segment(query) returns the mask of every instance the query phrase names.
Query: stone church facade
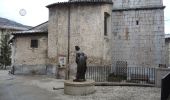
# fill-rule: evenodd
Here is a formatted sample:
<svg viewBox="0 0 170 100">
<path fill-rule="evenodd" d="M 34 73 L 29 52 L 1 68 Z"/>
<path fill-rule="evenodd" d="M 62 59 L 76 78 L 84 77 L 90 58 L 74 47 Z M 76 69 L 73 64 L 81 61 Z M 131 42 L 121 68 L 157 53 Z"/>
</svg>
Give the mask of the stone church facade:
<svg viewBox="0 0 170 100">
<path fill-rule="evenodd" d="M 164 27 L 164 8 L 162 0 L 91 0 L 93 1 L 85 0 L 71 0 L 68 2 L 55 3 L 47 6 L 49 9 L 49 20 L 47 26 L 49 31 L 39 31 L 44 28 L 39 29 L 36 26 L 35 29 L 24 32 L 19 33 L 15 33 L 14 46 L 17 49 L 14 55 L 15 60 L 13 64 L 14 68 L 20 70 L 17 72 L 33 72 L 54 73 L 59 71 L 57 70 L 64 70 L 61 68 L 59 69 L 58 66 L 65 68 L 69 65 L 70 67 L 75 65 L 75 53 L 74 48 L 76 45 L 80 46 L 81 50 L 87 54 L 88 58 L 87 62 L 89 66 L 117 66 L 126 65 L 126 67 L 157 67 L 161 64 L 165 64 L 165 50 Z M 40 45 L 41 48 L 33 48 L 29 49 L 34 39 L 37 45 Z M 21 58 L 20 62 L 16 61 Z M 33 47 L 36 45 L 32 45 Z"/>
</svg>

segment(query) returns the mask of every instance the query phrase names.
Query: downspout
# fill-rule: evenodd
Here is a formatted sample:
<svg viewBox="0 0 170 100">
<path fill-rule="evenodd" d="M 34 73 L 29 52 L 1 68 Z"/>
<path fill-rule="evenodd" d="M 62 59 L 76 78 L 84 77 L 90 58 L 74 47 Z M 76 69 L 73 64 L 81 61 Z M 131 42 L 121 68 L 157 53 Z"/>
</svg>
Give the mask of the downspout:
<svg viewBox="0 0 170 100">
<path fill-rule="evenodd" d="M 66 79 L 69 79 L 70 69 L 70 64 L 69 66 L 70 60 L 69 61 L 70 57 L 70 16 L 71 18 L 70 13 L 70 5 L 68 5 L 68 57 L 67 62 L 68 60 L 67 68 L 67 72 Z"/>
</svg>

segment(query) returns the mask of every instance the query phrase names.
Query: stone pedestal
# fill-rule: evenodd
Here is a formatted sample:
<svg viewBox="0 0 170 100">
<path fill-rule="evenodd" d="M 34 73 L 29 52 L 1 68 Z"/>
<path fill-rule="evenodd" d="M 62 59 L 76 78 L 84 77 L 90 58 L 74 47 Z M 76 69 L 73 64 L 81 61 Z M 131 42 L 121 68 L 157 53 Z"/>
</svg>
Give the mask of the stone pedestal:
<svg viewBox="0 0 170 100">
<path fill-rule="evenodd" d="M 88 80 L 84 82 L 73 82 L 73 80 L 68 80 L 64 82 L 64 93 L 70 95 L 86 95 L 94 93 L 96 91 L 95 88 L 95 81 L 91 80 Z"/>
</svg>

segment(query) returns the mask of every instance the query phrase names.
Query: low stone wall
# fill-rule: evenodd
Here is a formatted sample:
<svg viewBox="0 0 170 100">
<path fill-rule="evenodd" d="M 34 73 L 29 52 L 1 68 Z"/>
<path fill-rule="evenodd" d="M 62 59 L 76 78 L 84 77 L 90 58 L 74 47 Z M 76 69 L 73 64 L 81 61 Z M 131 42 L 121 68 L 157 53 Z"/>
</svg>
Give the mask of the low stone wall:
<svg viewBox="0 0 170 100">
<path fill-rule="evenodd" d="M 15 74 L 30 75 L 55 75 L 57 71 L 56 72 L 57 69 L 58 68 L 52 65 L 15 65 L 14 67 L 13 65 L 14 73 Z"/>
<path fill-rule="evenodd" d="M 55 75 L 56 76 L 58 71 L 58 67 L 56 65 L 52 65 L 48 64 L 50 65 L 46 65 L 46 74 L 49 75 Z"/>
<path fill-rule="evenodd" d="M 95 85 L 95 81 L 91 80 L 87 80 L 84 82 L 73 82 L 73 80 L 68 80 L 64 82 L 64 93 L 70 95 L 80 95 L 85 96 L 83 95 L 94 94 L 92 93 L 96 92 Z"/>
<path fill-rule="evenodd" d="M 169 73 L 170 73 L 170 68 L 157 68 L 156 73 L 156 85 L 155 83 L 156 87 L 160 87 L 159 88 L 161 87 L 161 81 L 163 77 Z"/>
</svg>

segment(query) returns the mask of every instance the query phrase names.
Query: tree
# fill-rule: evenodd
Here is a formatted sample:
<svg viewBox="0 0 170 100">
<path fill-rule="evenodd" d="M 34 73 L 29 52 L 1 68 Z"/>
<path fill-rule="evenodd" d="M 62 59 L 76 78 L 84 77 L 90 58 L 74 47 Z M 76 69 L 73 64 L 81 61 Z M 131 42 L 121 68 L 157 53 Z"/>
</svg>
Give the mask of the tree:
<svg viewBox="0 0 170 100">
<path fill-rule="evenodd" d="M 11 48 L 9 44 L 8 43 L 8 42 L 10 38 L 10 34 L 2 34 L 0 42 L 0 63 L 3 67 L 2 68 L 6 69 L 6 66 L 9 66 L 11 63 Z"/>
</svg>

